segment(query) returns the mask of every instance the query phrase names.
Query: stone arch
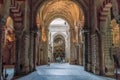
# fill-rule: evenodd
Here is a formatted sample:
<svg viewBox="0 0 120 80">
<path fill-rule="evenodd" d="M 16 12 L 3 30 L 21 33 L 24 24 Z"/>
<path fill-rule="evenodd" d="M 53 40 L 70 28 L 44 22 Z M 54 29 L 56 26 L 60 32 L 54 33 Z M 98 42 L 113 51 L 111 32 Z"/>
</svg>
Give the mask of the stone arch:
<svg viewBox="0 0 120 80">
<path fill-rule="evenodd" d="M 53 40 L 56 36 L 60 36 L 59 35 L 65 38 L 66 36 L 66 35 L 60 32 L 57 33 L 53 35 Z"/>
<path fill-rule="evenodd" d="M 65 39 L 66 39 L 66 35 L 61 32 L 59 32 L 53 35 L 53 41 L 55 37 L 60 35 L 61 36 Z M 66 42 L 66 41 L 65 40 L 65 42 Z"/>
<path fill-rule="evenodd" d="M 59 38 L 64 39 L 65 37 L 63 35 L 59 34 L 55 36 L 54 35 L 53 39 Z"/>
<path fill-rule="evenodd" d="M 75 25 L 71 24 L 73 22 L 64 16 L 58 14 L 56 15 L 55 15 L 51 17 L 47 20 L 47 24 L 49 24 L 45 26 L 48 27 L 48 26 L 51 22 L 57 18 L 58 18 L 59 15 L 59 18 L 61 18 L 68 22 L 69 25 L 72 29 L 74 26 Z"/>
<path fill-rule="evenodd" d="M 69 61 L 70 61 L 70 53 L 71 55 L 70 50 L 70 37 L 66 37 L 68 36 L 62 33 L 63 32 L 59 32 L 53 35 L 53 41 L 55 37 L 61 35 L 59 36 L 63 36 L 65 40 L 65 48 L 66 60 Z"/>
<path fill-rule="evenodd" d="M 79 6 L 79 9 L 80 7 L 83 11 L 85 18 L 85 25 L 83 26 L 88 27 L 89 27 L 88 20 L 88 16 L 89 12 L 88 14 L 88 8 L 87 4 L 83 1 L 73 1 L 75 4 Z M 40 0 L 33 3 L 35 4 L 32 6 L 34 6 L 33 11 L 33 15 L 37 15 L 38 8 L 39 9 L 46 1 L 41 0 L 43 1 Z M 36 25 L 35 23 L 37 22 L 35 22 L 36 18 L 36 16 L 33 16 L 33 22 L 34 20 L 33 25 L 37 26 Z M 30 26 L 33 28 L 35 26 Z"/>
<path fill-rule="evenodd" d="M 74 26 L 75 25 L 71 24 L 71 21 L 63 16 L 56 17 L 58 16 L 56 15 L 54 16 L 49 19 L 47 27 L 48 27 L 49 24 L 54 20 L 58 18 L 60 18 L 64 20 L 68 23 L 69 27 Z"/>
<path fill-rule="evenodd" d="M 58 38 L 60 38 L 66 42 L 65 39 L 65 35 L 61 33 L 62 34 L 57 34 L 53 35 L 53 41 Z"/>
<path fill-rule="evenodd" d="M 6 32 L 3 32 L 4 38 L 4 52 L 3 56 L 4 60 L 3 60 L 6 65 L 10 65 L 8 64 L 13 65 L 14 65 L 15 61 L 15 37 L 14 28 L 14 24 L 13 19 L 9 16 L 7 19 L 6 23 L 4 27 L 4 31 Z"/>
<path fill-rule="evenodd" d="M 56 56 L 54 55 L 57 53 L 59 54 L 59 56 L 61 55 L 61 57 L 65 59 L 66 56 L 66 53 L 65 50 L 67 49 L 65 48 L 66 44 L 65 44 L 66 42 L 65 42 L 65 39 L 64 36 L 60 35 L 60 34 L 57 35 L 53 39 L 54 42 L 53 43 L 56 43 L 56 39 L 58 43 L 58 39 L 63 41 L 63 42 L 62 46 L 60 45 L 60 46 L 57 46 L 58 47 L 54 46 L 54 44 L 53 44 L 53 55 L 55 59 Z M 56 49 L 56 48 L 58 48 Z M 57 51 L 56 51 L 57 50 Z M 60 53 L 60 54 L 59 53 Z"/>
<path fill-rule="evenodd" d="M 38 1 L 34 1 L 33 3 L 35 4 L 31 5 L 35 7 L 32 8 L 31 6 L 32 9 L 31 14 L 32 12 L 31 20 L 32 18 L 31 24 L 32 24 L 30 28 L 31 28 L 31 32 L 33 29 L 33 31 L 37 29 L 36 24 L 36 17 L 38 10 L 42 5 L 43 7 L 43 5 L 46 1 L 41 0 L 43 1 L 40 0 Z M 89 14 L 88 5 L 84 2 L 86 1 L 77 1 L 79 0 L 75 1 L 76 0 L 72 1 L 77 5 L 79 5 L 77 6 L 83 10 L 83 13 L 85 18 L 84 22 L 85 20 L 84 24 L 84 28 L 86 29 L 90 29 L 89 26 L 90 28 L 89 21 Z M 89 49 L 87 48 L 89 48 L 88 45 L 90 41 L 88 40 L 90 36 L 89 35 L 91 34 L 86 34 L 84 35 L 86 39 L 85 42 L 85 55 L 88 55 L 89 50 L 88 52 Z M 75 31 L 74 29 L 70 29 L 71 31 L 70 35 L 72 35 L 69 37 L 73 36 L 75 35 L 73 35 Z M 87 58 L 85 62 L 86 62 L 85 67 L 87 67 L 84 69 L 88 70 L 86 68 L 87 68 L 88 60 L 87 62 L 88 58 L 89 57 L 85 56 Z M 48 45 L 47 41 L 45 44 Z M 74 26 L 73 24 L 71 27 Z M 48 33 L 48 30 L 44 30 L 47 31 Z M 73 45 L 75 44 L 70 45 L 72 46 Z M 65 18 L 64 16 L 63 18 Z M 69 47 L 71 48 L 73 47 Z M 72 40 L 71 41 L 72 43 Z"/>
</svg>

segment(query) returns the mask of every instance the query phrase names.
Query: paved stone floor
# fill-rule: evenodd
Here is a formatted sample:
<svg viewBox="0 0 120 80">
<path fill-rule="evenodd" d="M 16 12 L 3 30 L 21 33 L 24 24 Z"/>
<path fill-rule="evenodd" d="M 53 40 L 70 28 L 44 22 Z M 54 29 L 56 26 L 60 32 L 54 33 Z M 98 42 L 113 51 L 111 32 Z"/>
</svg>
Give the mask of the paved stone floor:
<svg viewBox="0 0 120 80">
<path fill-rule="evenodd" d="M 72 65 L 66 64 L 68 63 L 62 64 L 57 63 L 54 63 L 50 64 L 50 66 L 46 65 L 35 68 L 38 69 L 34 72 L 24 77 L 17 79 L 18 80 L 115 80 L 110 78 L 105 77 L 101 77 L 88 72 L 84 71 L 84 68 L 80 66 Z"/>
</svg>

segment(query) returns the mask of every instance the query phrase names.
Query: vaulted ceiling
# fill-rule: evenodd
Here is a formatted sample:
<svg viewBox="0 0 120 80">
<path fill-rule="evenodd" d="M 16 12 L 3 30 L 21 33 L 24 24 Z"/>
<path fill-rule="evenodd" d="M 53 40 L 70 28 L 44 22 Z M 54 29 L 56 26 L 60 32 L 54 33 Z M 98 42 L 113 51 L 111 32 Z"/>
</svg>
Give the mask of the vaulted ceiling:
<svg viewBox="0 0 120 80">
<path fill-rule="evenodd" d="M 61 17 L 67 20 L 68 21 L 69 19 L 69 23 L 74 23 L 75 24 L 79 21 L 84 21 L 84 16 L 83 12 L 80 7 L 73 2 L 74 1 L 68 0 L 49 0 L 51 1 L 46 1 L 43 6 L 39 8 L 38 15 L 40 19 L 41 20 L 47 23 L 47 22 L 51 22 L 53 17 L 53 19 L 56 18 L 61 18 Z"/>
</svg>

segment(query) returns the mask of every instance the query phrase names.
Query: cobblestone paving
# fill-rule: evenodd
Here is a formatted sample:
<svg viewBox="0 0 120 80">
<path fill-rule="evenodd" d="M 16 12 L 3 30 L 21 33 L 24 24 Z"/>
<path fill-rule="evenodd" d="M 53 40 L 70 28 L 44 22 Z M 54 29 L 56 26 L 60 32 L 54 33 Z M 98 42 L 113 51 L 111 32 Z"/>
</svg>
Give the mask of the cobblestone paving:
<svg viewBox="0 0 120 80">
<path fill-rule="evenodd" d="M 36 68 L 36 71 L 24 77 L 17 79 L 18 80 L 116 80 L 114 79 L 113 79 L 105 77 L 98 76 L 88 72 L 84 71 L 84 68 L 82 66 L 70 65 L 66 63 L 65 64 L 53 63 L 54 64 L 50 64 L 50 66 L 46 65 L 42 66 Z"/>
</svg>

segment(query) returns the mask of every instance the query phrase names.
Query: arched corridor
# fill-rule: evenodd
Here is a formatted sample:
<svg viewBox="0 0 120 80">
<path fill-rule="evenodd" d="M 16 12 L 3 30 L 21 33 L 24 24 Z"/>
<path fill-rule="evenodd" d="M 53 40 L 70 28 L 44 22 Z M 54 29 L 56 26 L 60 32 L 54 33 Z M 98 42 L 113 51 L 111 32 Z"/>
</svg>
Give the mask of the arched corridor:
<svg viewBox="0 0 120 80">
<path fill-rule="evenodd" d="M 49 70 L 51 71 L 49 75 L 53 74 L 55 72 L 50 70 L 51 68 L 59 70 L 55 73 L 57 74 L 65 73 L 68 75 L 73 75 L 70 79 L 78 80 L 78 79 L 82 80 L 88 78 L 91 80 L 97 80 L 103 79 L 103 77 L 99 77 L 94 75 L 106 76 L 105 79 L 108 77 L 113 78 L 119 78 L 120 76 L 120 48 L 120 4 L 119 0 L 8 0 L 10 1 L 4 0 L 0 0 L 0 57 L 0 76 L 1 76 L 0 80 L 10 77 L 5 75 L 9 74 L 9 68 L 13 68 L 11 71 L 14 80 L 17 77 L 26 75 L 30 73 L 29 78 L 33 78 L 35 76 L 39 78 L 45 75 L 46 79 L 49 77 L 44 74 L 48 74 Z M 42 71 L 41 67 L 43 67 L 46 73 L 40 73 L 40 76 L 36 73 Z M 76 79 L 72 73 L 78 73 L 79 75 L 75 74 Z M 88 75 L 94 76 L 93 79 Z M 81 75 L 81 72 L 86 73 Z M 69 79 L 70 76 L 65 77 Z M 54 78 L 57 75 L 53 75 Z M 6 69 L 8 71 L 6 74 Z M 80 78 L 83 76 L 85 78 Z M 24 79 L 23 77 L 19 79 Z M 69 69 L 73 69 L 72 71 Z M 48 67 L 48 72 L 47 70 Z M 61 72 L 64 71 L 66 72 Z M 37 71 L 36 70 L 37 67 Z"/>
<path fill-rule="evenodd" d="M 81 32 L 80 29 L 82 30 L 82 29 L 84 25 L 84 15 L 82 10 L 77 4 L 72 1 L 56 1 L 52 0 L 54 1 L 49 1 L 42 4 L 44 6 L 39 7 L 37 11 L 37 19 L 36 17 L 37 26 L 39 32 L 37 33 L 40 33 L 42 37 L 41 43 L 42 41 L 44 46 L 44 47 L 42 45 L 42 50 L 41 52 L 37 52 L 37 54 L 42 53 L 44 54 L 41 56 L 44 56 L 44 61 L 42 58 L 42 62 L 43 60 L 45 64 L 45 60 L 46 62 L 48 58 L 45 56 L 49 55 L 50 52 L 44 52 L 47 50 L 49 51 L 49 47 L 50 45 L 53 49 L 54 48 L 54 44 L 53 46 L 53 47 L 52 46 L 51 41 L 50 42 L 49 37 L 51 40 L 52 36 L 53 32 L 57 32 L 54 34 L 59 34 L 60 32 L 64 34 L 65 35 L 66 33 L 66 37 L 68 37 L 69 39 L 66 38 L 65 41 L 67 41 L 68 45 L 65 45 L 68 46 L 69 44 L 69 48 L 66 49 L 66 50 L 68 49 L 67 54 L 69 54 L 69 57 L 68 55 L 66 61 L 73 64 L 75 63 L 79 64 L 79 61 L 77 57 L 78 54 L 82 55 L 78 49 L 80 48 L 80 44 L 82 44 L 82 34 Z M 53 57 L 57 58 L 58 57 L 62 57 L 62 55 L 60 56 L 61 55 L 56 55 L 56 54 L 56 52 L 52 49 L 52 51 L 51 53 L 55 54 Z M 65 20 L 64 22 L 58 18 L 61 18 Z M 49 5 L 49 7 L 46 11 L 46 9 Z M 64 45 L 62 45 L 61 48 L 65 46 Z M 71 52 L 70 49 L 71 49 L 73 48 L 73 49 Z M 68 6 L 67 8 L 68 4 L 70 4 L 69 7 Z M 54 20 L 59 20 L 55 22 Z M 40 27 L 42 31 L 39 31 L 40 29 Z M 54 43 L 54 39 L 52 43 L 55 44 Z M 52 28 L 52 27 L 54 27 L 53 31 Z M 62 28 L 62 27 L 66 27 L 67 28 Z M 56 61 L 54 60 L 56 59 L 52 60 L 52 61 Z M 57 53 L 59 54 L 58 50 Z M 39 37 L 39 36 L 40 35 L 36 36 Z M 47 48 L 43 48 L 45 47 L 47 47 Z M 48 57 L 51 58 L 51 56 Z M 75 9 L 74 11 L 72 10 Z M 42 64 L 44 63 L 39 63 Z M 79 33 L 80 33 L 81 33 L 80 35 Z M 77 46 L 77 50 L 76 48 Z M 45 51 L 43 50 L 45 49 Z M 64 51 L 63 53 L 65 53 Z"/>
</svg>

